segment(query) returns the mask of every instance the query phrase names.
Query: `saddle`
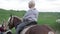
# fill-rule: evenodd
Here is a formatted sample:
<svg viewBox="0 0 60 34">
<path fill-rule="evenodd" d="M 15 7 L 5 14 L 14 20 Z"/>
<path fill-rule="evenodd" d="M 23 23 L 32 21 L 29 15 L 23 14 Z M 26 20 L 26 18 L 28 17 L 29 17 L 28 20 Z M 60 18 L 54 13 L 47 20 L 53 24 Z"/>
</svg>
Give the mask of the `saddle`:
<svg viewBox="0 0 60 34">
<path fill-rule="evenodd" d="M 34 21 L 24 27 L 20 32 L 19 30 L 19 33 L 23 31 L 23 30 L 27 28 L 28 29 L 33 26 L 37 24 L 37 23 L 38 22 Z"/>
<path fill-rule="evenodd" d="M 37 26 L 35 25 L 29 25 L 31 26 L 26 26 L 20 33 L 20 34 L 24 34 L 32 27 Z"/>
</svg>

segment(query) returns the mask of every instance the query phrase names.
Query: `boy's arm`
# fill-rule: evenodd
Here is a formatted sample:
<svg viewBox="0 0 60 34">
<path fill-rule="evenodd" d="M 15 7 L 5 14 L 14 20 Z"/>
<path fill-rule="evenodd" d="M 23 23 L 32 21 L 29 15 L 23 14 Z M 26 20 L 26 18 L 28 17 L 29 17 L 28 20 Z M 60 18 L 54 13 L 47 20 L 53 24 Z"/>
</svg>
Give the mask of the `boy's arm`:
<svg viewBox="0 0 60 34">
<path fill-rule="evenodd" d="M 26 17 L 27 13 L 28 12 L 26 12 L 23 17 L 22 19 L 24 19 Z"/>
</svg>

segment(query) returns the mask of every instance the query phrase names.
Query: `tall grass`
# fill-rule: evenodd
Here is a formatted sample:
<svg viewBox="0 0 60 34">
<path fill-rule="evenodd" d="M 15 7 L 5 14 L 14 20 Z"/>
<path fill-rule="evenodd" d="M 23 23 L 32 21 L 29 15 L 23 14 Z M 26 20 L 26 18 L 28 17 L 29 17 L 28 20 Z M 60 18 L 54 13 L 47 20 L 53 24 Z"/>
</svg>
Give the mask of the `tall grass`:
<svg viewBox="0 0 60 34">
<path fill-rule="evenodd" d="M 56 23 L 56 19 L 60 18 L 60 13 L 56 12 L 41 12 L 39 13 L 38 22 L 39 25 L 47 24 L 53 28 L 55 30 L 60 30 L 60 24 Z M 1 25 L 4 19 L 7 21 L 10 16 L 10 14 L 15 15 L 22 18 L 26 11 L 20 11 L 8 10 L 4 10 L 0 9 L 0 23 Z M 15 29 L 13 28 L 12 30 L 14 34 L 15 30 Z"/>
</svg>

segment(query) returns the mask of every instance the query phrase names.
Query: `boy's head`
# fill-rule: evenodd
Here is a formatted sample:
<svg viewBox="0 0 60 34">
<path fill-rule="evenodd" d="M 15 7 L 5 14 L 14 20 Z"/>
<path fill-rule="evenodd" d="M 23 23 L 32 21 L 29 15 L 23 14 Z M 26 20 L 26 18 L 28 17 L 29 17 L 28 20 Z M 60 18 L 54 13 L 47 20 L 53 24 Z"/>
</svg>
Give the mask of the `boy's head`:
<svg viewBox="0 0 60 34">
<path fill-rule="evenodd" d="M 35 6 L 35 2 L 32 0 L 28 3 L 29 8 L 34 8 Z"/>
</svg>

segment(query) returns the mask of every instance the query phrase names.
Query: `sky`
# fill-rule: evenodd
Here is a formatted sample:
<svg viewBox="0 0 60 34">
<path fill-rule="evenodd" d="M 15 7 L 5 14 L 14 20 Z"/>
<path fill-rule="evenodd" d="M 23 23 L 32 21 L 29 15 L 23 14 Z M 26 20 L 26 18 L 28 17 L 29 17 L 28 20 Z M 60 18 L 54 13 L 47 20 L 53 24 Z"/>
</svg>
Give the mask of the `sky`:
<svg viewBox="0 0 60 34">
<path fill-rule="evenodd" d="M 36 4 L 35 8 L 39 11 L 42 12 L 60 12 L 60 0 L 34 0 Z M 31 0 L 0 0 L 0 8 L 8 10 L 28 10 L 29 9 L 28 6 L 28 2 Z"/>
</svg>

